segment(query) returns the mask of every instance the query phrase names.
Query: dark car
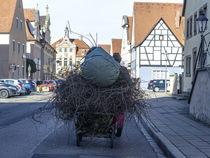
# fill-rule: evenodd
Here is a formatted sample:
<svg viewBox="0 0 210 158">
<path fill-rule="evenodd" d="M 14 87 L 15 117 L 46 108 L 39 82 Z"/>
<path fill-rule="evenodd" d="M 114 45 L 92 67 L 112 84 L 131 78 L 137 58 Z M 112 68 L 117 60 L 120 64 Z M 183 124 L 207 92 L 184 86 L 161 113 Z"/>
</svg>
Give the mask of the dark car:
<svg viewBox="0 0 210 158">
<path fill-rule="evenodd" d="M 30 92 L 36 91 L 36 87 L 35 83 L 31 80 L 23 79 L 20 80 L 23 82 L 24 86 L 27 90 L 27 93 L 30 94 Z"/>
<path fill-rule="evenodd" d="M 159 80 L 161 79 L 157 80 L 151 80 L 148 84 L 148 89 L 153 90 L 155 92 L 159 92 L 161 90 L 165 90 L 165 80 Z M 167 86 L 166 84 L 167 88 L 169 86 L 169 82 L 171 81 L 167 80 L 166 79 L 167 83 L 166 82 Z"/>
<path fill-rule="evenodd" d="M 0 83 L 0 98 L 7 98 L 12 96 L 17 95 L 18 88 L 16 86 L 8 84 L 2 83 Z"/>
</svg>

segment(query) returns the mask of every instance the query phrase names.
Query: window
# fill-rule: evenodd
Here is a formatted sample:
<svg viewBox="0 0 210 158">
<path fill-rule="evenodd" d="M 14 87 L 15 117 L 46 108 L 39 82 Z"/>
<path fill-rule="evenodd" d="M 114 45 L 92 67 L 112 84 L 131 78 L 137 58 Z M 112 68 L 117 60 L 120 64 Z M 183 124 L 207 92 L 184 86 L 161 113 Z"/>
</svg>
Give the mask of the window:
<svg viewBox="0 0 210 158">
<path fill-rule="evenodd" d="M 60 47 L 59 52 L 62 52 L 62 48 L 61 49 Z"/>
<path fill-rule="evenodd" d="M 22 48 L 22 52 L 24 56 L 25 47 L 23 43 Z"/>
<path fill-rule="evenodd" d="M 64 52 L 67 52 L 67 48 L 66 49 L 65 47 Z"/>
<path fill-rule="evenodd" d="M 72 52 L 72 48 L 70 48 L 70 52 Z"/>
<path fill-rule="evenodd" d="M 192 37 L 192 17 L 190 17 L 190 37 Z"/>
<path fill-rule="evenodd" d="M 83 48 L 82 50 L 82 56 L 86 55 L 85 54 L 85 50 Z"/>
<path fill-rule="evenodd" d="M 189 37 L 189 18 L 187 21 L 187 40 Z"/>
<path fill-rule="evenodd" d="M 80 61 L 75 62 L 78 64 L 76 65 L 80 65 Z"/>
<path fill-rule="evenodd" d="M 21 19 L 20 21 L 20 29 L 21 31 L 23 27 L 23 23 Z"/>
<path fill-rule="evenodd" d="M 186 72 L 185 76 L 187 77 L 191 77 L 191 57 L 189 56 L 187 57 L 186 58 Z"/>
<path fill-rule="evenodd" d="M 18 29 L 18 17 L 16 17 L 16 29 Z"/>
<path fill-rule="evenodd" d="M 67 58 L 64 58 L 64 67 L 67 67 Z"/>
<path fill-rule="evenodd" d="M 15 51 L 15 40 L 13 40 L 12 46 L 13 54 Z"/>
<path fill-rule="evenodd" d="M 193 66 L 193 75 L 195 75 L 195 71 L 194 71 L 196 67 L 196 56 L 197 52 L 196 54 L 197 50 L 197 47 L 195 47 L 194 49 L 193 47 L 192 54 L 193 60 L 192 58 Z"/>
<path fill-rule="evenodd" d="M 19 80 L 20 71 L 19 66 L 17 66 L 17 77 Z"/>
<path fill-rule="evenodd" d="M 24 78 L 24 66 L 22 66 L 22 78 Z"/>
<path fill-rule="evenodd" d="M 70 58 L 69 61 L 69 65 L 72 66 L 72 58 Z"/>
<path fill-rule="evenodd" d="M 62 59 L 60 57 L 59 66 L 62 66 Z"/>
<path fill-rule="evenodd" d="M 18 55 L 20 52 L 20 44 L 19 42 L 17 46 L 18 51 Z"/>
<path fill-rule="evenodd" d="M 196 21 L 197 17 L 197 11 L 194 15 L 194 35 L 198 34 L 197 33 L 197 25 Z"/>
</svg>

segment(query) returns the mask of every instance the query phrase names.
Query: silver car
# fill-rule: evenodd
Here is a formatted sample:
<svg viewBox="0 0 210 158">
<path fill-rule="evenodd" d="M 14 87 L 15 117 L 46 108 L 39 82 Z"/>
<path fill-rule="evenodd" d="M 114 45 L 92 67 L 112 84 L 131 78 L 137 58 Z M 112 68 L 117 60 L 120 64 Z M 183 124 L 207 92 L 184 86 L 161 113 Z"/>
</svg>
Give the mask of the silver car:
<svg viewBox="0 0 210 158">
<path fill-rule="evenodd" d="M 19 94 L 17 95 L 23 95 L 27 93 L 25 87 L 24 89 L 23 82 L 21 80 L 15 79 L 0 79 L 0 82 L 7 83 L 5 84 L 15 85 L 18 89 L 17 93 Z"/>
<path fill-rule="evenodd" d="M 0 81 L 0 98 L 6 98 L 17 95 L 17 91 L 18 91 L 17 87 L 13 85 L 2 83 Z"/>
</svg>

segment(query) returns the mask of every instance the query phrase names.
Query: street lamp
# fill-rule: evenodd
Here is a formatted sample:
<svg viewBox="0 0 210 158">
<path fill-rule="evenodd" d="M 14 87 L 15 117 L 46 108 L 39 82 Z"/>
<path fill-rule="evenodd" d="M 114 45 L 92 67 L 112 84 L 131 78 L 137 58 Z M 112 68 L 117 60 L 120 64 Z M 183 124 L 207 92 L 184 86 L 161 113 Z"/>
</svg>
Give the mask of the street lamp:
<svg viewBox="0 0 210 158">
<path fill-rule="evenodd" d="M 196 20 L 198 23 L 199 32 L 201 33 L 201 46 L 200 61 L 200 67 L 202 70 L 204 63 L 204 50 L 205 36 L 203 36 L 203 34 L 205 31 L 207 24 L 208 19 L 205 15 L 203 11 L 201 11 L 199 16 Z"/>
<path fill-rule="evenodd" d="M 208 19 L 205 15 L 203 11 L 202 11 L 199 16 L 196 20 L 198 22 L 199 32 L 202 33 L 205 31 L 207 24 Z"/>
</svg>

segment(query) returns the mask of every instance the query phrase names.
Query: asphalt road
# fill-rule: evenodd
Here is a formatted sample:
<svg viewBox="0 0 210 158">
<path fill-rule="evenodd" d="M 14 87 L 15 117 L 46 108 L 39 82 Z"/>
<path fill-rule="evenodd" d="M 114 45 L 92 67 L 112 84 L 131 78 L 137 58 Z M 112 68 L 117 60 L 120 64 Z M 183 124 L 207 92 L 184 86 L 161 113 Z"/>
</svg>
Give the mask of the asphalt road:
<svg viewBox="0 0 210 158">
<path fill-rule="evenodd" d="M 34 94 L 26 96 L 19 96 L 13 97 L 6 99 L 0 99 L 0 128 L 2 128 L 15 123 L 22 120 L 27 117 L 32 116 L 33 112 L 37 109 L 41 107 L 46 104 L 51 94 L 49 93 L 38 94 L 34 93 Z"/>
<path fill-rule="evenodd" d="M 116 138 L 114 141 L 114 148 L 110 150 L 109 144 L 109 140 L 104 138 L 84 138 L 79 148 L 75 144 L 74 130 L 70 129 L 65 126 L 58 125 L 58 122 L 48 116 L 44 116 L 45 123 L 41 124 L 34 122 L 31 118 L 32 113 L 47 102 L 52 93 L 45 93 L 41 94 L 35 94 L 28 96 L 23 96 L 6 99 L 0 99 L 0 158 L 157 158 L 163 158 L 157 155 L 158 147 L 150 144 L 154 142 L 150 139 L 149 141 L 148 139 L 136 123 L 134 119 L 126 122 L 121 138 Z"/>
<path fill-rule="evenodd" d="M 114 145 L 113 149 L 110 148 L 109 143 L 110 140 L 106 138 L 83 138 L 83 140 L 80 147 L 77 147 L 75 143 L 74 130 L 67 128 L 64 126 L 52 134 L 36 149 L 32 158 L 156 158 L 157 156 L 154 150 L 151 146 L 148 141 L 141 132 L 139 128 L 136 124 L 135 120 L 129 120 L 126 124 L 121 137 L 114 140 Z"/>
</svg>

